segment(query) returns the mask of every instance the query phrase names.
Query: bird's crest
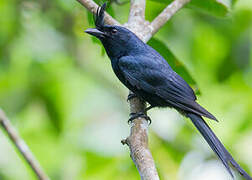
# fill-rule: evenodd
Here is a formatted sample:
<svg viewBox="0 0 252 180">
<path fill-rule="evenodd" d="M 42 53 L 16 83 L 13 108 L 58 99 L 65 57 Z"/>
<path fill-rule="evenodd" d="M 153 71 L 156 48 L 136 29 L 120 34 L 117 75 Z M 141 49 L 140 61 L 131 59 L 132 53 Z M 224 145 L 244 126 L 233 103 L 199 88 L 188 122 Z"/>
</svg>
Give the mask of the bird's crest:
<svg viewBox="0 0 252 180">
<path fill-rule="evenodd" d="M 100 6 L 98 7 L 95 15 L 94 18 L 95 25 L 97 29 L 101 30 L 104 26 L 105 24 L 104 19 L 104 15 L 106 8 L 107 4 L 105 2 L 100 8 Z"/>
</svg>

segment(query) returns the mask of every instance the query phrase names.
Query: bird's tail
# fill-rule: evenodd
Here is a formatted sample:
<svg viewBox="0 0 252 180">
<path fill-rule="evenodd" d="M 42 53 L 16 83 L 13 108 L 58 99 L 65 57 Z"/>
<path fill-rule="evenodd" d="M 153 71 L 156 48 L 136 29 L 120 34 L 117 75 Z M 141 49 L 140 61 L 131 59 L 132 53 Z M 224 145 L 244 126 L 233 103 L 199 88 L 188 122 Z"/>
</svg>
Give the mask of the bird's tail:
<svg viewBox="0 0 252 180">
<path fill-rule="evenodd" d="M 241 168 L 239 164 L 235 161 L 231 155 L 220 141 L 201 116 L 192 113 L 188 113 L 187 115 L 191 120 L 196 127 L 200 132 L 207 142 L 214 152 L 215 152 L 222 162 L 232 177 L 233 177 L 229 164 L 233 164 L 231 165 L 247 180 L 252 180 L 252 179 L 246 172 L 246 171 Z"/>
</svg>

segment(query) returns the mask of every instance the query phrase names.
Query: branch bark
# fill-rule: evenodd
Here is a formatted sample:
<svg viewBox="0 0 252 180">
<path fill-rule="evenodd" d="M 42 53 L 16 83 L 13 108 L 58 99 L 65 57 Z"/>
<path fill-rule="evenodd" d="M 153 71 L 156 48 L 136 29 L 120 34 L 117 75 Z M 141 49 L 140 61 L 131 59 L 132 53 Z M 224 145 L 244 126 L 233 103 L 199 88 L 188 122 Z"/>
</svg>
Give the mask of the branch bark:
<svg viewBox="0 0 252 180">
<path fill-rule="evenodd" d="M 144 0 L 131 0 L 131 3 L 129 15 L 128 22 L 123 25 L 133 32 L 141 39 L 144 41 L 145 39 L 144 35 L 147 34 L 149 34 L 150 30 L 150 24 L 149 22 L 145 20 L 145 13 L 146 1 Z"/>
<path fill-rule="evenodd" d="M 145 21 L 145 7 L 146 1 L 144 0 L 131 0 L 130 11 L 128 21 L 128 23 L 132 23 L 131 22 L 135 23 L 136 21 L 140 22 Z"/>
<path fill-rule="evenodd" d="M 29 148 L 19 135 L 9 120 L 6 116 L 4 112 L 0 109 L 0 124 L 6 132 L 11 140 L 15 145 L 19 151 L 25 159 L 36 175 L 39 180 L 49 180 L 49 178 L 44 172 L 41 167 L 39 163 L 32 154 L 32 153 L 29 149 Z"/>
<path fill-rule="evenodd" d="M 167 6 L 151 23 L 150 25 L 152 30 L 149 35 L 151 37 L 169 20 L 174 14 L 186 4 L 191 0 L 175 0 Z"/>
<path fill-rule="evenodd" d="M 159 180 L 159 178 L 152 155 L 148 147 L 148 120 L 143 118 L 137 118 L 132 121 L 131 128 L 130 136 L 126 139 L 122 140 L 122 144 L 127 144 L 130 149 L 130 155 L 132 159 L 138 170 L 142 180 Z M 169 5 L 154 19 L 152 24 L 145 20 L 145 0 L 131 0 L 130 12 L 128 22 L 123 25 L 128 28 L 138 36 L 142 41 L 146 42 L 170 19 L 173 15 L 187 3 L 191 0 L 175 0 Z M 143 112 L 146 107 L 146 103 L 136 97 L 129 100 L 130 106 L 130 112 L 133 113 Z M 92 0 L 76 0 L 87 8 L 91 12 L 95 13 L 97 6 Z M 117 21 L 110 17 L 111 16 L 106 15 L 108 23 L 118 25 Z M 131 94 L 132 92 L 128 93 Z"/>
<path fill-rule="evenodd" d="M 141 118 L 136 118 L 132 124 L 130 136 L 126 139 L 122 141 L 122 145 L 126 144 L 130 147 L 130 151 L 131 157 L 137 168 L 141 177 L 141 179 L 146 180 L 159 180 L 159 178 L 152 155 L 148 147 L 148 122 L 145 120 Z"/>
<path fill-rule="evenodd" d="M 131 129 L 130 136 L 124 140 L 121 141 L 123 145 L 127 144 L 130 150 L 130 156 L 136 166 L 138 170 L 142 180 L 159 180 L 159 177 L 156 169 L 154 160 L 148 147 L 148 122 L 146 119 L 142 118 L 138 118 L 133 120 L 131 124 Z M 135 97 L 129 100 L 130 102 L 130 109 L 131 113 L 143 112 L 145 108 L 145 102 L 141 101 L 140 99 Z"/>
</svg>

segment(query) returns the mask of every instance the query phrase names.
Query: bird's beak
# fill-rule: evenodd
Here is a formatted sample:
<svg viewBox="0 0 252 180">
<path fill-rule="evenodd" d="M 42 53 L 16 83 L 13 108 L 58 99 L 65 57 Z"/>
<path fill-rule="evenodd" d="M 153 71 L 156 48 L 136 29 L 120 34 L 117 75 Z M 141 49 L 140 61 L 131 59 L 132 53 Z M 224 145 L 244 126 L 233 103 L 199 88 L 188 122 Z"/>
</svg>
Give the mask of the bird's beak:
<svg viewBox="0 0 252 180">
<path fill-rule="evenodd" d="M 89 34 L 99 38 L 100 37 L 105 37 L 105 33 L 95 28 L 90 28 L 84 31 Z"/>
</svg>

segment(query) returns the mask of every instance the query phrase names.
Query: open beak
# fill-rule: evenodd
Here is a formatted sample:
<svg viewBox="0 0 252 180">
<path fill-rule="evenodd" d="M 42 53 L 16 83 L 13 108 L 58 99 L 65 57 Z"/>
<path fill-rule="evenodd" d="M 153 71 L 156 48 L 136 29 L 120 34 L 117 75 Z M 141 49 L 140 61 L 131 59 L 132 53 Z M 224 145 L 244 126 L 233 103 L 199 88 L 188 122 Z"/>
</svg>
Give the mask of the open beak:
<svg viewBox="0 0 252 180">
<path fill-rule="evenodd" d="M 100 37 L 105 37 L 105 33 L 104 33 L 101 31 L 95 28 L 90 28 L 84 31 L 89 34 L 99 38 Z"/>
</svg>

